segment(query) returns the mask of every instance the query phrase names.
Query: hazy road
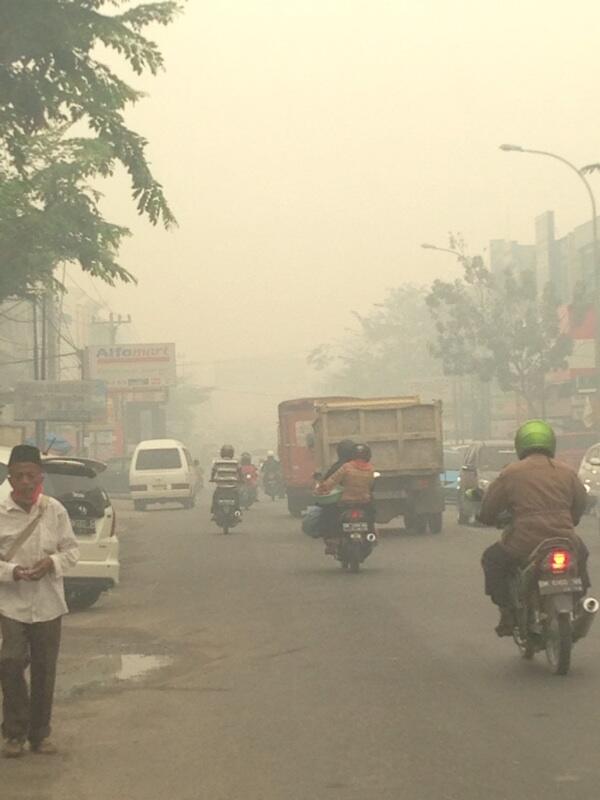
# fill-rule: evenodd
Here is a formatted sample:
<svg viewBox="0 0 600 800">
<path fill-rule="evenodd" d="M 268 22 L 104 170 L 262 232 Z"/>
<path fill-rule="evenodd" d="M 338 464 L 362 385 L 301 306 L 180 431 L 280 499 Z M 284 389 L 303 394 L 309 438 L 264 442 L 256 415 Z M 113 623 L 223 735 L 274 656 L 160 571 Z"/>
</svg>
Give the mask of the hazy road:
<svg viewBox="0 0 600 800">
<path fill-rule="evenodd" d="M 479 554 L 496 532 L 455 527 L 451 510 L 442 536 L 386 537 L 359 575 L 346 574 L 322 553 L 322 545 L 302 535 L 281 504 L 259 503 L 227 538 L 207 521 L 207 508 L 129 514 L 129 531 L 123 535 L 123 585 L 90 611 L 72 615 L 67 622 L 55 729 L 65 754 L 56 760 L 30 757 L 2 764 L 2 800 L 163 800 L 498 800 L 591 800 L 600 786 L 600 625 L 575 649 L 571 674 L 566 679 L 552 676 L 540 655 L 534 664 L 520 661 L 511 642 L 494 637 L 495 613 L 482 597 Z M 170 663 L 141 679 L 113 681 L 122 655 L 157 655 Z M 600 538 L 589 523 L 585 536 L 592 552 L 592 574 L 600 588 Z"/>
</svg>

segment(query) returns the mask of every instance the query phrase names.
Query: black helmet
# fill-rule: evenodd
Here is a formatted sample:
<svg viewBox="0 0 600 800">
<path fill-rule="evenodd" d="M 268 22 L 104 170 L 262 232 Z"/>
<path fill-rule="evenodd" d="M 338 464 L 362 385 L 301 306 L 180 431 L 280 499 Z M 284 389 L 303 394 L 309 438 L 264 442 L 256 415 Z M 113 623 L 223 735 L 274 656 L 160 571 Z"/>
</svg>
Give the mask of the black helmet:
<svg viewBox="0 0 600 800">
<path fill-rule="evenodd" d="M 250 465 L 252 462 L 251 458 L 251 454 L 247 452 L 243 452 L 240 457 L 241 464 L 244 465 Z"/>
<path fill-rule="evenodd" d="M 369 446 L 363 443 L 359 443 L 354 445 L 352 456 L 353 460 L 365 461 L 366 462 L 370 461 L 371 457 L 371 450 Z"/>
<path fill-rule="evenodd" d="M 339 460 L 343 461 L 347 461 L 353 458 L 355 442 L 349 439 L 344 439 L 338 443 L 336 447 L 337 453 Z"/>
<path fill-rule="evenodd" d="M 234 458 L 234 447 L 231 445 L 223 445 L 220 452 L 220 456 L 223 458 Z"/>
</svg>

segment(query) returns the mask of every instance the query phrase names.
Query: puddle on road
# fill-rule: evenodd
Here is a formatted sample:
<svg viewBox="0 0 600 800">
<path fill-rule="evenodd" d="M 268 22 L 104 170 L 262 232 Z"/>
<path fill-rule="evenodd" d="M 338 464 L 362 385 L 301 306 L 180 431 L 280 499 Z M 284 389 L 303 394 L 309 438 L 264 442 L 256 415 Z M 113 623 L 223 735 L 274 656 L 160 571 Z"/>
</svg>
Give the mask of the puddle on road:
<svg viewBox="0 0 600 800">
<path fill-rule="evenodd" d="M 98 656 L 89 660 L 79 668 L 61 673 L 57 681 L 57 693 L 62 696 L 68 696 L 90 688 L 100 688 L 124 682 L 140 680 L 155 671 L 167 667 L 172 663 L 173 659 L 167 656 L 132 654 Z"/>
</svg>

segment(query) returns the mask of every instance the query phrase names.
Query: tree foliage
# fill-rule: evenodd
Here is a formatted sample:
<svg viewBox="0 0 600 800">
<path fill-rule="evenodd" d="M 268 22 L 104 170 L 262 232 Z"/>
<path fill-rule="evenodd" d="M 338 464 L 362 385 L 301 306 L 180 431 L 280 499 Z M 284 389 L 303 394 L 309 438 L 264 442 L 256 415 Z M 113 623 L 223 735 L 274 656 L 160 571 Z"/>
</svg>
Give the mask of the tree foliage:
<svg viewBox="0 0 600 800">
<path fill-rule="evenodd" d="M 52 270 L 59 260 L 78 260 L 83 269 L 108 281 L 133 279 L 116 261 L 120 241 L 129 231 L 105 220 L 99 208 L 100 195 L 94 187 L 94 178 L 111 176 L 120 164 L 127 171 L 138 212 L 155 224 L 161 222 L 167 227 L 175 222 L 161 186 L 152 173 L 146 154 L 147 140 L 126 126 L 124 115 L 127 107 L 143 95 L 123 80 L 98 55 L 101 46 L 120 55 L 137 74 L 148 72 L 154 74 L 164 66 L 157 45 L 142 33 L 152 23 L 169 24 L 180 7 L 177 2 L 152 2 L 133 5 L 127 0 L 0 0 L 0 298 L 26 289 L 37 282 L 52 282 Z"/>
<path fill-rule="evenodd" d="M 383 302 L 374 306 L 365 316 L 353 313 L 359 325 L 343 339 L 322 345 L 309 354 L 309 362 L 318 370 L 325 371 L 329 390 L 336 392 L 347 393 L 397 394 L 410 393 L 410 382 L 420 378 L 428 378 L 440 374 L 439 366 L 431 355 L 428 345 L 435 333 L 425 301 L 426 293 L 425 289 L 405 284 L 389 291 Z"/>
<path fill-rule="evenodd" d="M 539 293 L 533 273 L 526 271 L 518 273 L 507 271 L 502 276 L 493 276 L 480 257 L 471 258 L 462 253 L 460 259 L 464 268 L 464 277 L 453 282 L 435 281 L 427 298 L 427 303 L 435 320 L 437 336 L 432 351 L 441 361 L 447 374 L 475 374 L 485 381 L 496 379 L 502 391 L 516 391 L 523 397 L 532 416 L 544 414 L 545 409 L 545 378 L 552 371 L 566 367 L 573 345 L 571 338 L 561 331 L 557 302 L 550 283 Z"/>
</svg>

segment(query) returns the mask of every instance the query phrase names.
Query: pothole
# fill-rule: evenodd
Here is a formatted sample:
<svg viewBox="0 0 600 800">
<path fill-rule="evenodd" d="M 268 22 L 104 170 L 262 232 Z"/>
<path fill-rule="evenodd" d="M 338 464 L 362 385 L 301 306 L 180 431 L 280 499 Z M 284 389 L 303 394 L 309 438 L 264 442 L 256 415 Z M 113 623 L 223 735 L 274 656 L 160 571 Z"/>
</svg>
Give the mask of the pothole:
<svg viewBox="0 0 600 800">
<path fill-rule="evenodd" d="M 75 669 L 60 673 L 57 679 L 57 694 L 64 697 L 78 693 L 88 689 L 106 687 L 126 682 L 139 681 L 153 672 L 169 666 L 173 661 L 171 657 L 163 655 L 131 654 L 114 654 L 94 657 Z"/>
</svg>

